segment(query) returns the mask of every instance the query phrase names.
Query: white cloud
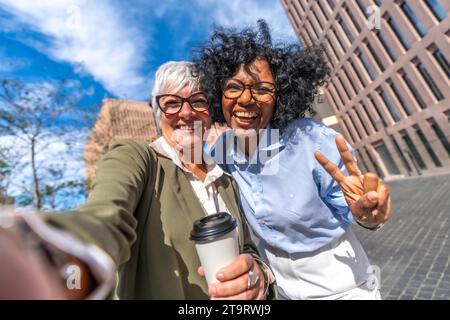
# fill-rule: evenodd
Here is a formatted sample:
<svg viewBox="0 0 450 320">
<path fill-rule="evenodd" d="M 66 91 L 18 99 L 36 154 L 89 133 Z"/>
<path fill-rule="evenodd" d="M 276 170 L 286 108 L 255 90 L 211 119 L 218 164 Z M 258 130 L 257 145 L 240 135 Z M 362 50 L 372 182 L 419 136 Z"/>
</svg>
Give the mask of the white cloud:
<svg viewBox="0 0 450 320">
<path fill-rule="evenodd" d="M 229 0 L 225 1 L 205 0 L 197 0 L 198 4 L 203 7 L 210 7 L 213 19 L 215 24 L 230 27 L 238 27 L 255 26 L 258 19 L 265 19 L 272 31 L 272 36 L 274 41 L 298 42 L 298 41 L 292 26 L 288 19 L 287 15 L 279 1 L 275 0 Z"/>
<path fill-rule="evenodd" d="M 132 99 L 145 98 L 149 90 L 147 86 L 148 80 L 140 74 L 144 63 L 145 41 L 148 41 L 148 29 L 145 36 L 132 25 L 131 19 L 122 8 L 110 1 L 62 0 L 57 1 L 47 0 L 0 0 L 1 8 L 12 14 L 17 21 L 46 36 L 45 41 L 41 41 L 34 39 L 24 39 L 28 45 L 31 45 L 38 50 L 43 51 L 55 60 L 70 62 L 90 74 L 108 90 L 118 96 Z"/>
</svg>

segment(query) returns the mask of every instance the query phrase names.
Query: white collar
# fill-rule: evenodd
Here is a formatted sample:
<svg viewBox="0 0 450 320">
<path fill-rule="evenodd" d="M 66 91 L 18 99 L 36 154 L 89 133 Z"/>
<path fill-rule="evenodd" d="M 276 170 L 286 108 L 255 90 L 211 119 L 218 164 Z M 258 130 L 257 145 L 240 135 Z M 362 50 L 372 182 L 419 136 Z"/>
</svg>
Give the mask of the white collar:
<svg viewBox="0 0 450 320">
<path fill-rule="evenodd" d="M 194 176 L 192 172 L 184 166 L 178 155 L 177 151 L 171 146 L 169 144 L 165 138 L 162 136 L 157 139 L 148 145 L 154 150 L 154 151 L 172 160 L 172 162 L 182 170 Z M 205 187 L 212 183 L 224 174 L 224 172 L 213 160 L 210 156 L 203 152 L 203 158 L 207 164 L 207 174 L 203 184 Z"/>
</svg>

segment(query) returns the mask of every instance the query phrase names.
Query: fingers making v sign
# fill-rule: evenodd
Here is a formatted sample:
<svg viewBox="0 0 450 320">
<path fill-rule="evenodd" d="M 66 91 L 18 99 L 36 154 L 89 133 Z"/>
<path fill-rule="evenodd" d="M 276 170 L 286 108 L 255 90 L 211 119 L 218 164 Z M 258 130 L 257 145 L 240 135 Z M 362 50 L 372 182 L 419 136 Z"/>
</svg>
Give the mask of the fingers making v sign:
<svg viewBox="0 0 450 320">
<path fill-rule="evenodd" d="M 336 137 L 336 144 L 342 160 L 348 172 L 348 176 L 345 176 L 338 166 L 330 161 L 323 154 L 318 151 L 314 154 L 316 159 L 338 184 L 343 192 L 344 196 L 355 219 L 361 226 L 371 229 L 376 229 L 383 225 L 389 218 L 391 214 L 391 207 L 390 192 L 388 186 L 382 183 L 377 175 L 369 172 L 363 175 L 358 167 L 356 162 L 348 148 L 344 138 L 341 134 Z"/>
</svg>

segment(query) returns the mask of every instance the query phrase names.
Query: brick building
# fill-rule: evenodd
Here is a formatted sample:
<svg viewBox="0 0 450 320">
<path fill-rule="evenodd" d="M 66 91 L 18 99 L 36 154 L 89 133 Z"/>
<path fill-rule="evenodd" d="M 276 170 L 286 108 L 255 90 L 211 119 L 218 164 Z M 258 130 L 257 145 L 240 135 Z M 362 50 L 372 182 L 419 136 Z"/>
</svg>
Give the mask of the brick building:
<svg viewBox="0 0 450 320">
<path fill-rule="evenodd" d="M 450 0 L 441 0 L 281 0 L 301 44 L 319 43 L 324 45 L 332 73 L 325 95 L 346 137 L 356 149 L 357 156 L 363 169 L 374 171 L 386 178 L 398 176 L 412 176 L 450 171 L 450 41 Z"/>
<path fill-rule="evenodd" d="M 104 99 L 98 118 L 94 126 L 90 137 L 84 152 L 84 158 L 86 166 L 86 176 L 89 189 L 91 188 L 99 162 L 102 156 L 108 149 L 111 144 L 117 141 L 131 139 L 151 142 L 158 136 L 158 132 L 153 113 L 147 102 L 141 101 L 136 101 L 109 99 Z"/>
</svg>

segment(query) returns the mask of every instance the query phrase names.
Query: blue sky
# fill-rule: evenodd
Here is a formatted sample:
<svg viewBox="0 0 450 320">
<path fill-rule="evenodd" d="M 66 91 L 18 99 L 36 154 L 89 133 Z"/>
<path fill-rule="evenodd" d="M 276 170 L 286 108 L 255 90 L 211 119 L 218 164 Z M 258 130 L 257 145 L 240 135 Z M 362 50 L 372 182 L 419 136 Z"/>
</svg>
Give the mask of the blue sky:
<svg viewBox="0 0 450 320">
<path fill-rule="evenodd" d="M 28 82 L 50 81 L 54 79 L 72 79 L 80 82 L 86 95 L 82 103 L 99 105 L 103 97 L 113 97 L 140 100 L 148 99 L 155 71 L 160 64 L 170 60 L 189 60 L 191 48 L 207 38 L 213 24 L 228 26 L 254 25 L 259 18 L 265 18 L 271 27 L 276 40 L 296 42 L 296 37 L 279 0 L 184 0 L 134 0 L 130 1 L 108 0 L 0 0 L 0 76 L 19 77 Z"/>
</svg>

